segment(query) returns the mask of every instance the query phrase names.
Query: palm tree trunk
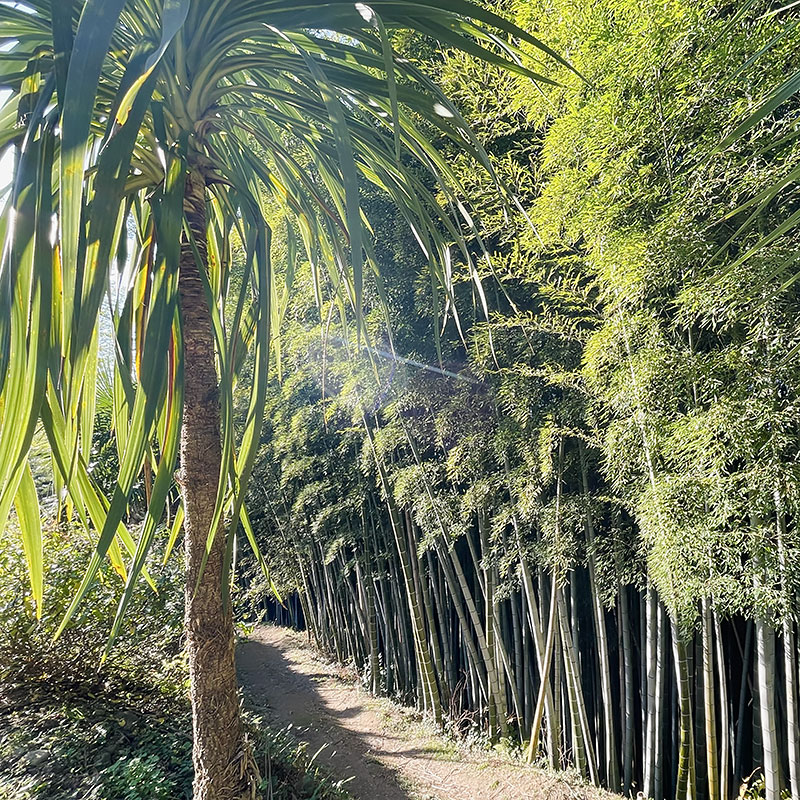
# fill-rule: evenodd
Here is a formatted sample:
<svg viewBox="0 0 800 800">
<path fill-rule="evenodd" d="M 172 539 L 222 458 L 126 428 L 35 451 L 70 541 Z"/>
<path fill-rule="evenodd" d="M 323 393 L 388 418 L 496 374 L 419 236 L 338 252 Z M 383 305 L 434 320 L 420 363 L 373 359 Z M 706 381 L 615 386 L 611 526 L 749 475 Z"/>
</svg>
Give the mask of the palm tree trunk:
<svg viewBox="0 0 800 800">
<path fill-rule="evenodd" d="M 184 349 L 184 405 L 181 441 L 181 481 L 183 488 L 186 574 L 185 597 L 185 621 L 193 724 L 194 800 L 223 800 L 240 795 L 247 787 L 246 771 L 239 768 L 244 755 L 234 657 L 234 640 L 231 607 L 223 602 L 224 530 L 217 531 L 201 576 L 201 567 L 213 518 L 221 466 L 220 417 L 219 395 L 211 317 L 200 273 L 206 263 L 197 265 L 191 242 L 182 241 L 179 287 Z M 206 261 L 205 182 L 199 172 L 191 171 L 186 178 L 184 206 L 201 260 Z"/>
</svg>

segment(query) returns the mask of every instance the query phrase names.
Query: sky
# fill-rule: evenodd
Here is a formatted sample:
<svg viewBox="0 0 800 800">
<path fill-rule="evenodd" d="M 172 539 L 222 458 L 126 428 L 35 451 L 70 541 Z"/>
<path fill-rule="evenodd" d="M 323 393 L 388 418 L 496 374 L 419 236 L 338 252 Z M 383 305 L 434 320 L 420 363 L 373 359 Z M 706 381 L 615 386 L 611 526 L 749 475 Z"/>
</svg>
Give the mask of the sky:
<svg viewBox="0 0 800 800">
<path fill-rule="evenodd" d="M 11 183 L 13 167 L 13 149 L 9 148 L 0 160 L 0 194 L 4 193 L 6 189 Z"/>
<path fill-rule="evenodd" d="M 12 177 L 13 163 L 13 148 L 8 148 L 5 154 L 0 159 L 0 196 L 5 193 L 6 188 L 10 185 Z M 9 90 L 0 90 L 0 108 L 5 103 L 10 94 Z"/>
</svg>

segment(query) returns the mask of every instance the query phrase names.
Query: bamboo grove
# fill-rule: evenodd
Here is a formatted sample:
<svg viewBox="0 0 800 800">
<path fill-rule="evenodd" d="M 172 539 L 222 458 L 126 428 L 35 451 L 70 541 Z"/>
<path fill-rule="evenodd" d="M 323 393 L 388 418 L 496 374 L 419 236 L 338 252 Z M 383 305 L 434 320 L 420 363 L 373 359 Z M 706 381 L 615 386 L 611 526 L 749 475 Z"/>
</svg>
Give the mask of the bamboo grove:
<svg viewBox="0 0 800 800">
<path fill-rule="evenodd" d="M 793 12 L 689 3 L 598 2 L 590 8 L 556 0 L 542 4 L 504 3 L 501 10 L 568 56 L 582 77 L 551 64 L 558 87 L 546 90 L 457 53 L 440 54 L 411 37 L 397 43 L 455 97 L 505 182 L 519 192 L 516 210 L 505 208 L 488 180 L 453 153 L 481 222 L 493 267 L 483 266 L 480 281 L 454 257 L 454 291 L 442 297 L 424 275 L 416 243 L 379 192 L 368 196 L 383 284 L 372 285 L 366 344 L 336 302 L 314 301 L 318 289 L 307 271 L 298 270 L 281 336 L 281 362 L 270 389 L 266 427 L 248 499 L 254 530 L 290 611 L 267 602 L 263 582 L 248 580 L 244 599 L 305 627 L 319 646 L 340 660 L 354 662 L 371 691 L 407 700 L 451 729 L 515 743 L 530 761 L 579 771 L 587 780 L 630 795 L 660 798 L 800 797 L 800 733 L 798 729 L 798 452 L 798 294 L 796 286 L 796 101 L 776 103 L 732 140 L 730 132 L 791 70 L 798 43 Z"/>
</svg>

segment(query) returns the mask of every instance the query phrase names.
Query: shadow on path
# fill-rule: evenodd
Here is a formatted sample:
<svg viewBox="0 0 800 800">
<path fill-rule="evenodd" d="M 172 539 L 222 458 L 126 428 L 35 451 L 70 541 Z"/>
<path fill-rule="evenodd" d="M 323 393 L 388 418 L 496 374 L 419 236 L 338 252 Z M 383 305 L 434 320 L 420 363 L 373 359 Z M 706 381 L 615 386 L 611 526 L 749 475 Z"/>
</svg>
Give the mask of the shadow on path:
<svg viewBox="0 0 800 800">
<path fill-rule="evenodd" d="M 345 787 L 359 800 L 544 800 L 624 800 L 620 797 L 582 783 L 573 774 L 543 771 L 492 750 L 455 745 L 430 726 L 425 724 L 409 709 L 403 709 L 382 698 L 373 698 L 356 683 L 340 678 L 337 669 L 320 662 L 301 634 L 271 626 L 260 626 L 238 649 L 239 676 L 249 701 L 274 727 L 292 726 L 292 732 L 300 739 L 308 742 L 309 755 L 325 746 L 316 759 L 339 779 L 353 778 Z"/>
<path fill-rule="evenodd" d="M 316 762 L 326 766 L 337 780 L 352 778 L 344 786 L 357 800 L 409 800 L 411 795 L 400 786 L 394 772 L 375 759 L 382 751 L 369 742 L 359 729 L 359 717 L 365 710 L 364 699 L 350 687 L 337 687 L 337 680 L 322 672 L 307 670 L 307 664 L 302 664 L 292 658 L 293 650 L 252 638 L 237 646 L 237 663 L 240 682 L 244 688 L 248 706 L 265 716 L 274 727 L 285 728 L 291 724 L 294 737 L 308 743 L 309 756 L 323 748 L 316 758 Z M 410 759 L 420 754 L 416 749 L 402 753 Z M 389 735 L 382 735 L 381 740 L 397 739 Z"/>
</svg>

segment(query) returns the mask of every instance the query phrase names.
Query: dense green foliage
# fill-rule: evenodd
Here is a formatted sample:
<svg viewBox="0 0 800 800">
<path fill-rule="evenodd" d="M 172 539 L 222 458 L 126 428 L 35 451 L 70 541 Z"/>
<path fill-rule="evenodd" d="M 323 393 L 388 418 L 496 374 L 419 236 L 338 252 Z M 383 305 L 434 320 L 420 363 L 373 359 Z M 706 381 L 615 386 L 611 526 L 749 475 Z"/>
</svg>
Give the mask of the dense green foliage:
<svg viewBox="0 0 800 800">
<path fill-rule="evenodd" d="M 159 593 L 141 594 L 120 641 L 100 669 L 101 656 L 122 587 L 121 580 L 110 567 L 104 571 L 92 605 L 85 606 L 74 623 L 54 642 L 54 633 L 80 579 L 91 546 L 86 537 L 66 525 L 49 531 L 48 587 L 46 612 L 37 624 L 30 603 L 27 571 L 21 548 L 6 544 L 0 553 L 0 616 L 3 628 L 0 656 L 0 710 L 3 734 L 0 738 L 0 796 L 13 800 L 26 797 L 69 798 L 80 797 L 149 800 L 183 797 L 191 783 L 191 726 L 185 689 L 185 665 L 181 656 L 180 635 L 182 604 L 175 590 L 179 575 L 174 567 L 149 566 Z"/>
<path fill-rule="evenodd" d="M 520 204 L 505 209 L 490 180 L 453 151 L 453 167 L 464 181 L 494 267 L 482 266 L 482 289 L 454 253 L 454 305 L 432 294 L 417 253 L 380 197 L 374 197 L 376 252 L 390 266 L 383 272 L 397 356 L 393 356 L 375 296 L 367 349 L 341 328 L 331 305 L 315 311 L 310 284 L 298 277 L 282 337 L 282 380 L 271 385 L 268 424 L 250 498 L 254 524 L 283 591 L 298 590 L 309 627 L 321 646 L 360 665 L 373 689 L 414 700 L 437 718 L 468 719 L 492 736 L 508 734 L 558 767 L 572 764 L 591 780 L 651 797 L 729 797 L 754 770 L 769 800 L 800 791 L 797 692 L 799 389 L 795 232 L 764 240 L 798 209 L 792 184 L 756 208 L 745 204 L 797 167 L 796 100 L 785 103 L 729 146 L 724 138 L 791 70 L 799 42 L 793 10 L 774 13 L 759 5 L 734 18 L 735 8 L 709 3 L 555 2 L 502 4 L 502 9 L 568 57 L 585 80 L 557 65 L 539 66 L 560 84 L 551 88 L 492 69 L 462 53 L 440 54 L 410 38 L 395 42 L 454 97 Z M 440 363 L 428 327 L 436 305 L 446 324 Z"/>
<path fill-rule="evenodd" d="M 78 584 L 91 546 L 84 535 L 67 526 L 49 531 L 46 612 L 38 623 L 34 622 L 25 561 L 21 548 L 10 543 L 0 551 L 0 620 L 3 632 L 0 651 L 0 794 L 1 800 L 179 800 L 192 795 L 191 718 L 187 693 L 188 677 L 181 642 L 182 619 L 181 578 L 177 563 L 147 565 L 158 591 L 139 595 L 117 643 L 101 666 L 108 630 L 124 584 L 112 569 L 104 570 L 99 589 L 62 636 L 53 642 L 53 634 Z M 279 800 L 347 800 L 337 781 L 320 769 L 290 731 L 272 729 L 259 717 L 248 713 L 245 723 L 258 763 L 269 768 L 260 787 L 264 796 Z"/>
</svg>

